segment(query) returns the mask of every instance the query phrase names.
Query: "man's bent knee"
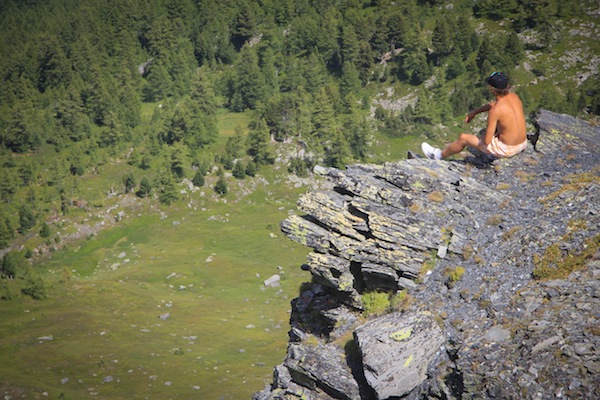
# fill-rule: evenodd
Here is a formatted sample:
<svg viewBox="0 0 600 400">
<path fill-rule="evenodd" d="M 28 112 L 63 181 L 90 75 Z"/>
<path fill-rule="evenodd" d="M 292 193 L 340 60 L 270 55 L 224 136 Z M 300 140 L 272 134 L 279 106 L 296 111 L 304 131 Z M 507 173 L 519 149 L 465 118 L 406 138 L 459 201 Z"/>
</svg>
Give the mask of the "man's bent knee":
<svg viewBox="0 0 600 400">
<path fill-rule="evenodd" d="M 461 133 L 459 136 L 458 140 L 463 146 L 478 147 L 479 143 L 479 138 L 476 136 L 471 134 Z"/>
</svg>

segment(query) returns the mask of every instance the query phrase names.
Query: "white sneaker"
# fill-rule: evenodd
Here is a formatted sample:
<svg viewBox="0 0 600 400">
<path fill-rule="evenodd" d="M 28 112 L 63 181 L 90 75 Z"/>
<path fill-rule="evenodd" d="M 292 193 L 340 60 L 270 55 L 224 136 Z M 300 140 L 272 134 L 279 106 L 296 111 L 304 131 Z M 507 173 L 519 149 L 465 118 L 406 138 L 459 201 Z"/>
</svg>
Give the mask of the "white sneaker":
<svg viewBox="0 0 600 400">
<path fill-rule="evenodd" d="M 441 160 L 441 150 L 432 146 L 425 142 L 423 142 L 421 146 L 422 151 L 426 157 L 436 160 Z"/>
</svg>

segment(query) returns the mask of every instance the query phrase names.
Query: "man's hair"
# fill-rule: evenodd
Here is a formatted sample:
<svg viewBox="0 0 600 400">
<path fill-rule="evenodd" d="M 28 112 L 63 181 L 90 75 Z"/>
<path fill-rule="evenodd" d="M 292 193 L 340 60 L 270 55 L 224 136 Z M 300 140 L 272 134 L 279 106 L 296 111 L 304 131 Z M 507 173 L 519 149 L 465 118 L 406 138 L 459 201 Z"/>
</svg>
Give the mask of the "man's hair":
<svg viewBox="0 0 600 400">
<path fill-rule="evenodd" d="M 490 89 L 495 97 L 502 97 L 507 95 L 510 91 L 510 86 L 505 87 L 507 88 L 502 89 L 498 89 L 492 86 L 490 86 Z"/>
</svg>

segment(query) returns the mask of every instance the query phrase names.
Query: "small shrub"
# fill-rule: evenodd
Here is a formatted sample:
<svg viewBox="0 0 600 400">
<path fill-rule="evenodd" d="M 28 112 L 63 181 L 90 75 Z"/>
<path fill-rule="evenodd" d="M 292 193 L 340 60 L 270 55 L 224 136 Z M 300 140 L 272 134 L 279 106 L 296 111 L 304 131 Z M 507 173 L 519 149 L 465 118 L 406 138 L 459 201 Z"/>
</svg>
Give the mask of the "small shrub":
<svg viewBox="0 0 600 400">
<path fill-rule="evenodd" d="M 468 244 L 464 246 L 462 256 L 464 260 L 468 260 L 470 258 L 474 255 L 474 250 L 472 246 L 473 245 Z"/>
<path fill-rule="evenodd" d="M 421 268 L 420 275 L 422 277 L 426 275 L 429 271 L 433 270 L 436 264 L 435 254 L 432 254 L 430 258 L 423 263 Z"/>
<path fill-rule="evenodd" d="M 446 283 L 449 288 L 453 287 L 457 281 L 459 281 L 464 274 L 465 273 L 465 269 L 461 266 L 457 266 L 457 267 L 450 269 L 447 270 L 445 276 L 446 274 L 447 279 Z"/>
<path fill-rule="evenodd" d="M 367 292 L 362 295 L 363 306 L 364 312 L 367 315 L 379 316 L 383 314 L 387 311 L 390 306 L 390 297 L 388 293 L 382 292 Z"/>
<path fill-rule="evenodd" d="M 31 297 L 37 300 L 42 300 L 47 297 L 45 284 L 42 278 L 38 274 L 28 271 L 25 278 L 25 286 L 21 290 L 22 293 Z"/>
<path fill-rule="evenodd" d="M 505 241 L 506 241 L 513 237 L 515 233 L 516 233 L 522 229 L 522 226 L 515 226 L 513 227 L 512 227 L 502 235 L 502 239 Z"/>
</svg>

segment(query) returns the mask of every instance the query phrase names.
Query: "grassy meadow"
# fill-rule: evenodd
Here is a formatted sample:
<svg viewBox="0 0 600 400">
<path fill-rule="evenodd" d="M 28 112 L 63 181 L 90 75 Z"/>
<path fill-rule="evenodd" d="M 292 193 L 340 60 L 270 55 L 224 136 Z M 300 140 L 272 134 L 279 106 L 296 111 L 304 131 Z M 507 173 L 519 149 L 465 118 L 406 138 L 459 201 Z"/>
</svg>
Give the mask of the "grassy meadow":
<svg viewBox="0 0 600 400">
<path fill-rule="evenodd" d="M 113 399 L 147 398 L 152 399 L 236 399 L 247 398 L 271 379 L 272 366 L 282 361 L 286 350 L 290 300 L 298 294 L 299 286 L 307 278 L 298 267 L 304 261 L 307 250 L 283 237 L 277 227 L 291 206 L 285 198 L 275 205 L 230 206 L 220 203 L 204 211 L 169 210 L 169 216 L 147 215 L 101 233 L 77 249 L 58 252 L 44 265 L 50 273 L 45 282 L 51 285 L 48 300 L 36 301 L 24 297 L 2 304 L 0 331 L 0 357 L 7 361 L 0 365 L 0 391 L 15 398 L 52 398 L 79 399 L 87 397 Z M 282 278 L 280 288 L 264 288 L 263 280 L 278 272 Z M 259 190 L 252 197 L 266 195 Z"/>
<path fill-rule="evenodd" d="M 228 178 L 229 192 L 224 199 L 218 198 L 212 190 L 216 177 L 209 175 L 205 186 L 194 192 L 188 190 L 170 207 L 159 206 L 156 200 L 138 199 L 132 194 L 107 197 L 106 192 L 127 173 L 134 172 L 138 181 L 147 173 L 118 160 L 104 165 L 100 174 L 79 177 L 75 188 L 89 199 L 92 211 L 74 209 L 68 216 L 53 222 L 52 229 L 63 239 L 85 225 L 92 226 L 122 210 L 126 214 L 123 220 L 75 241 L 46 257 L 35 256 L 32 268 L 44 278 L 48 299 L 34 300 L 19 293 L 20 280 L 6 281 L 16 298 L 0 303 L 0 387 L 4 398 L 51 399 L 246 399 L 272 381 L 272 368 L 284 360 L 288 339 L 290 301 L 299 294 L 301 284 L 311 278 L 299 268 L 310 250 L 287 239 L 279 230 L 279 223 L 296 207 L 295 202 L 308 187 L 291 188 L 287 181 L 287 168 L 263 168 L 257 177 L 243 180 Z M 414 138 L 394 139 L 373 137 L 371 162 L 383 162 L 405 158 L 407 149 L 417 150 L 420 140 Z M 237 126 L 246 131 L 248 118 L 245 114 L 219 113 L 220 140 L 213 146 L 220 149 Z M 37 234 L 22 241 L 23 248 L 32 248 L 45 242 Z M 277 273 L 281 276 L 280 287 L 265 287 L 262 281 Z M 146 118 L 150 117 L 152 105 L 146 105 Z"/>
</svg>

